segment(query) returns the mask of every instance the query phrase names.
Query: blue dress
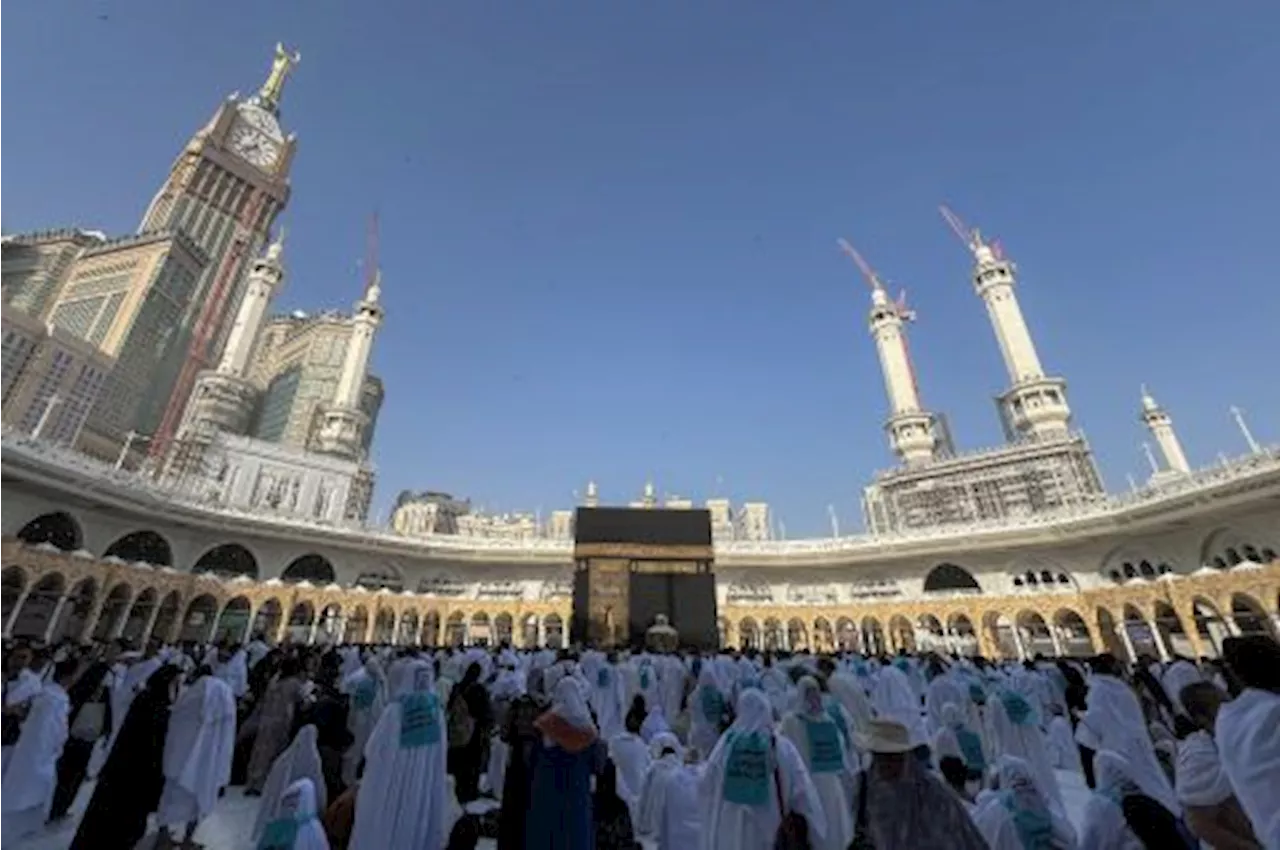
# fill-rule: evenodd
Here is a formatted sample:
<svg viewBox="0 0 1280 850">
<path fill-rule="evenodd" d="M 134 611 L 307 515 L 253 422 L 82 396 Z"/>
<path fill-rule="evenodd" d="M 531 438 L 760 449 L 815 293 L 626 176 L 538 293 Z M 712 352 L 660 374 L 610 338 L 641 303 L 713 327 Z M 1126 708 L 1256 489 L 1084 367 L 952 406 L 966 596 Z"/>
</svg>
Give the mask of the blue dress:
<svg viewBox="0 0 1280 850">
<path fill-rule="evenodd" d="M 595 842 L 591 784 L 591 777 L 596 773 L 601 754 L 600 742 L 594 742 L 581 752 L 571 753 L 557 745 L 545 746 L 540 739 L 532 756 L 530 794 L 525 833 L 525 850 L 594 850 Z"/>
</svg>

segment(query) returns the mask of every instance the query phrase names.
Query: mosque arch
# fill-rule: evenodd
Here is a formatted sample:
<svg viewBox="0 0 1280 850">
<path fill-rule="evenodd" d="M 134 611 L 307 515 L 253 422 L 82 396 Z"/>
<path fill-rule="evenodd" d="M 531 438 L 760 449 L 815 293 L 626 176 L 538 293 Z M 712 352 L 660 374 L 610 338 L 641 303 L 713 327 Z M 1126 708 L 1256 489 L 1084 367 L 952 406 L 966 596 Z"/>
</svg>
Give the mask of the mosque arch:
<svg viewBox="0 0 1280 850">
<path fill-rule="evenodd" d="M 1236 593 L 1231 597 L 1232 618 L 1242 635 L 1263 635 L 1274 638 L 1275 635 L 1264 607 L 1252 596 L 1242 593 Z"/>
<path fill-rule="evenodd" d="M 1064 654 L 1070 656 L 1084 657 L 1093 654 L 1093 646 L 1087 623 L 1082 615 L 1070 608 L 1061 608 L 1053 616 L 1053 625 L 1058 629 Z"/>
<path fill-rule="evenodd" d="M 53 616 L 66 588 L 66 580 L 60 573 L 54 572 L 42 576 L 29 593 L 15 614 L 10 633 L 14 638 L 43 638 L 50 627 Z"/>
<path fill-rule="evenodd" d="M 867 655 L 882 655 L 888 653 L 888 645 L 885 639 L 885 631 L 877 618 L 869 616 L 862 620 L 862 644 Z"/>
<path fill-rule="evenodd" d="M 305 581 L 322 587 L 336 582 L 336 573 L 331 562 L 323 556 L 315 553 L 309 553 L 296 558 L 287 565 L 281 575 L 281 580 L 290 583 Z"/>
<path fill-rule="evenodd" d="M 120 637 L 127 641 L 132 645 L 137 646 L 141 641 L 147 628 L 151 623 L 153 613 L 157 613 L 158 595 L 157 591 L 151 587 L 146 587 L 137 594 L 128 608 L 127 614 L 120 632 Z"/>
<path fill-rule="evenodd" d="M 226 641 L 237 644 L 244 642 L 251 622 L 252 610 L 251 601 L 245 596 L 239 595 L 227 601 L 218 616 L 213 632 L 213 640 L 217 642 Z"/>
<path fill-rule="evenodd" d="M 842 617 L 837 620 L 836 627 L 836 638 L 838 649 L 843 652 L 857 651 L 859 647 L 857 627 L 852 620 L 847 617 Z"/>
<path fill-rule="evenodd" d="M 970 571 L 956 564 L 947 562 L 937 565 L 929 572 L 924 581 L 923 589 L 925 593 L 954 593 L 958 592 L 975 593 L 980 593 L 982 588 Z"/>
<path fill-rule="evenodd" d="M 132 588 L 125 582 L 118 582 L 110 589 L 104 601 L 91 637 L 96 641 L 105 641 L 115 636 L 119 627 L 123 624 L 123 618 L 127 614 L 132 596 Z"/>
<path fill-rule="evenodd" d="M 808 648 L 808 640 L 807 631 L 802 620 L 798 618 L 792 618 L 788 621 L 786 630 L 787 640 L 786 646 L 790 650 L 795 651 Z"/>
<path fill-rule="evenodd" d="M 394 611 L 385 607 L 380 607 L 377 611 L 374 623 L 373 644 L 390 644 L 394 642 L 396 634 L 396 616 Z"/>
<path fill-rule="evenodd" d="M 552 649 L 558 649 L 563 648 L 564 642 L 564 628 L 563 621 L 559 614 L 552 613 L 547 615 L 544 619 L 546 638 L 546 647 Z"/>
<path fill-rule="evenodd" d="M 1126 603 L 1123 607 L 1123 623 L 1124 633 L 1128 639 L 1128 644 L 1125 649 L 1131 663 L 1136 661 L 1138 657 L 1145 656 L 1158 658 L 1159 654 L 1152 635 L 1151 626 L 1144 614 L 1137 606 L 1131 603 Z"/>
<path fill-rule="evenodd" d="M 890 632 L 891 650 L 905 650 L 909 652 L 914 652 L 916 648 L 916 642 L 914 629 L 910 621 L 903 615 L 899 614 L 892 617 L 890 621 Z"/>
<path fill-rule="evenodd" d="M 719 616 L 717 619 L 717 629 L 719 644 L 721 648 L 730 646 L 730 622 L 726 616 Z"/>
<path fill-rule="evenodd" d="M 30 546 L 48 545 L 64 552 L 78 551 L 83 545 L 83 534 L 80 524 L 66 511 L 55 511 L 38 516 L 26 523 L 17 533 L 17 539 Z"/>
<path fill-rule="evenodd" d="M 303 599 L 295 603 L 290 612 L 287 629 L 288 635 L 293 642 L 305 644 L 310 642 L 312 626 L 315 622 L 316 613 L 315 608 L 311 601 Z"/>
<path fill-rule="evenodd" d="M 178 638 L 179 642 L 206 642 L 212 633 L 215 623 L 217 612 L 217 601 L 212 594 L 201 594 L 191 600 L 182 619 L 181 628 Z"/>
<path fill-rule="evenodd" d="M 740 620 L 738 625 L 739 645 L 740 649 L 759 649 L 763 648 L 760 629 L 755 619 L 751 617 L 745 617 Z"/>
<path fill-rule="evenodd" d="M 412 646 L 420 644 L 421 638 L 421 630 L 419 613 L 416 609 L 410 608 L 402 611 L 399 620 L 396 640 L 396 644 Z"/>
<path fill-rule="evenodd" d="M 78 582 L 66 596 L 57 612 L 56 620 L 49 633 L 49 641 L 54 643 L 64 640 L 79 640 L 92 612 L 98 588 L 98 582 L 92 578 L 84 578 Z"/>
<path fill-rule="evenodd" d="M 244 576 L 254 579 L 258 579 L 259 571 L 257 560 L 247 548 L 237 543 L 230 543 L 216 546 L 206 551 L 196 562 L 192 571 L 196 573 L 211 573 L 220 577 L 229 577 Z"/>
<path fill-rule="evenodd" d="M 368 642 L 366 635 L 368 630 L 369 618 L 368 609 L 363 605 L 357 605 L 347 618 L 344 627 L 344 642 L 358 644 L 364 644 Z"/>
<path fill-rule="evenodd" d="M 1032 610 L 1024 610 L 1017 613 L 1016 620 L 1017 626 L 1022 636 L 1023 647 L 1028 657 L 1039 655 L 1053 657 L 1056 653 L 1051 633 L 1043 617 L 1039 612 Z"/>
<path fill-rule="evenodd" d="M 819 652 L 829 652 L 834 650 L 835 646 L 834 633 L 830 622 L 824 617 L 818 617 L 814 620 L 812 632 L 812 649 Z"/>
<path fill-rule="evenodd" d="M 1 582 L 3 603 L 2 613 L 3 623 L 6 628 L 6 635 L 10 619 L 15 613 L 29 579 L 25 570 L 18 566 L 6 566 L 3 570 Z"/>
<path fill-rule="evenodd" d="M 181 595 L 175 590 L 170 592 L 162 599 L 149 636 L 166 642 L 172 639 L 173 635 L 179 625 L 179 618 L 182 614 L 181 607 Z"/>
<path fill-rule="evenodd" d="M 539 646 L 539 625 L 538 616 L 532 612 L 524 616 L 521 625 L 521 644 L 523 648 L 533 648 Z"/>
<path fill-rule="evenodd" d="M 1194 656 L 1195 652 L 1178 613 L 1170 603 L 1164 600 L 1155 600 L 1153 607 L 1153 627 L 1170 653 L 1185 656 Z"/>
<path fill-rule="evenodd" d="M 157 566 L 173 566 L 173 549 L 167 539 L 157 532 L 149 529 L 141 529 L 121 536 L 108 546 L 103 554 L 103 558 L 118 558 L 127 563 L 145 563 Z"/>
<path fill-rule="evenodd" d="M 982 618 L 982 627 L 999 657 L 1012 658 L 1017 658 L 1019 654 L 1018 643 L 1014 636 L 1014 625 L 1000 611 L 987 611 Z"/>
<path fill-rule="evenodd" d="M 783 631 L 780 622 L 775 618 L 771 617 L 764 620 L 763 631 L 763 647 L 765 650 L 774 651 L 781 649 L 783 640 Z"/>
<path fill-rule="evenodd" d="M 327 644 L 340 643 L 345 633 L 345 624 L 343 620 L 343 608 L 338 602 L 331 602 L 321 609 L 316 630 L 316 642 Z"/>
<path fill-rule="evenodd" d="M 449 615 L 445 627 L 445 645 L 452 647 L 462 647 L 466 641 L 466 625 L 465 615 L 458 610 Z"/>
<path fill-rule="evenodd" d="M 493 635 L 495 645 L 511 646 L 513 639 L 513 619 L 510 613 L 503 612 L 498 614 L 493 621 Z"/>
</svg>

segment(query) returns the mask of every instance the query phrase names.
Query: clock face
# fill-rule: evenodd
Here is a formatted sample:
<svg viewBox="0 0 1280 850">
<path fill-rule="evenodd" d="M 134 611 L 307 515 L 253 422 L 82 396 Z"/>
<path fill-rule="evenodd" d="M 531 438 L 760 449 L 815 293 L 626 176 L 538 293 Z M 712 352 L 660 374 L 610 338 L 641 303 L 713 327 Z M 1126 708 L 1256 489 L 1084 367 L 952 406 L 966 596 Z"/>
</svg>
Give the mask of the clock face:
<svg viewBox="0 0 1280 850">
<path fill-rule="evenodd" d="M 268 170 L 275 164 L 280 152 L 279 144 L 260 131 L 248 125 L 240 124 L 233 128 L 229 137 L 230 149 L 244 160 L 261 169 Z"/>
</svg>

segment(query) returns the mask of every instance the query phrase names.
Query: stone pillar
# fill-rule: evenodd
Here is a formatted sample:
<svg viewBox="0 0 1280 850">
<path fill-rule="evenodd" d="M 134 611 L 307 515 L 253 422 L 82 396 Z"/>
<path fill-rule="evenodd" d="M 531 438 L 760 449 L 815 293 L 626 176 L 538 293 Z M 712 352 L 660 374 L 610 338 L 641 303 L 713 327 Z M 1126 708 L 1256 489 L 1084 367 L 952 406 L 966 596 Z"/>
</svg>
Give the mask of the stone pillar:
<svg viewBox="0 0 1280 850">
<path fill-rule="evenodd" d="M 1132 663 L 1136 662 L 1137 658 L 1136 652 L 1132 643 L 1127 620 L 1123 620 L 1119 628 L 1121 640 L 1128 657 L 1128 661 Z"/>
<path fill-rule="evenodd" d="M 1064 651 L 1058 626 L 1055 624 L 1049 624 L 1048 627 L 1055 657 L 1065 657 L 1066 653 Z"/>
<path fill-rule="evenodd" d="M 376 621 L 376 609 L 372 614 L 366 617 L 363 637 L 361 643 L 368 644 L 372 642 L 373 632 Z"/>
<path fill-rule="evenodd" d="M 538 648 L 542 648 L 546 646 L 547 637 L 546 633 L 545 616 L 539 616 L 537 626 L 537 636 Z"/>
<path fill-rule="evenodd" d="M 3 638 L 11 638 L 12 629 L 30 593 L 36 582 L 30 579 L 20 593 L 13 609 L 10 613 L 4 625 L 3 634 Z"/>
<path fill-rule="evenodd" d="M 1163 631 L 1158 621 L 1153 618 L 1151 629 L 1154 642 L 1161 662 L 1167 663 L 1171 658 L 1171 654 L 1168 648 Z"/>
<path fill-rule="evenodd" d="M 1226 614 L 1222 615 L 1222 620 L 1229 636 L 1239 636 L 1242 634 L 1241 630 L 1235 620 L 1233 614 Z"/>
<path fill-rule="evenodd" d="M 320 626 L 322 612 L 316 614 L 310 627 L 306 642 L 309 645 L 315 645 L 316 636 Z"/>
<path fill-rule="evenodd" d="M 1028 658 L 1020 627 L 1015 622 L 1011 629 L 1018 657 L 1018 660 L 1022 661 Z"/>
<path fill-rule="evenodd" d="M 140 644 L 145 645 L 151 638 L 151 634 L 154 627 L 164 599 L 157 595 L 156 602 L 153 606 L 139 638 Z"/>
<path fill-rule="evenodd" d="M 54 630 L 59 623 L 61 614 L 70 596 L 69 591 L 62 594 L 55 605 L 51 616 L 43 634 L 43 640 L 46 644 L 51 641 Z"/>
<path fill-rule="evenodd" d="M 102 613 L 109 596 L 104 585 L 97 593 L 88 615 L 81 629 L 79 637 L 80 642 L 90 641 L 95 630 L 101 618 Z"/>
</svg>

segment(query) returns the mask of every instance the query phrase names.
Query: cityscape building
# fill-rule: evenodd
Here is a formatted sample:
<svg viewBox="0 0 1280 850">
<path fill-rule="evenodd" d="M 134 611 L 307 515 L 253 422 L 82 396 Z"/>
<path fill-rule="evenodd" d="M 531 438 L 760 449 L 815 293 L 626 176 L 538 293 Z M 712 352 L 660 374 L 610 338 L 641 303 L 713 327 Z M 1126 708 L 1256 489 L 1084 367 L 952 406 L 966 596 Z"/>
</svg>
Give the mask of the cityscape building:
<svg viewBox="0 0 1280 850">
<path fill-rule="evenodd" d="M 15 308 L 41 320 L 46 319 L 54 298 L 61 289 L 76 260 L 86 248 L 105 242 L 107 237 L 101 232 L 76 229 L 64 229 L 26 234 L 7 235 L 0 240 L 0 295 L 6 308 Z"/>
<path fill-rule="evenodd" d="M 276 219 L 287 204 L 290 193 L 289 177 L 298 139 L 280 126 L 280 110 L 285 82 L 300 58 L 277 44 L 270 75 L 255 95 L 244 99 L 233 93 L 217 108 L 213 116 L 184 146 L 148 207 L 139 226 L 139 234 L 160 230 L 182 230 L 200 247 L 208 260 L 195 286 L 191 305 L 175 328 L 182 355 L 178 374 L 150 443 L 153 455 L 167 454 L 197 375 L 218 361 L 245 291 L 247 271 L 265 247 Z"/>
</svg>

